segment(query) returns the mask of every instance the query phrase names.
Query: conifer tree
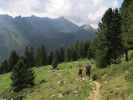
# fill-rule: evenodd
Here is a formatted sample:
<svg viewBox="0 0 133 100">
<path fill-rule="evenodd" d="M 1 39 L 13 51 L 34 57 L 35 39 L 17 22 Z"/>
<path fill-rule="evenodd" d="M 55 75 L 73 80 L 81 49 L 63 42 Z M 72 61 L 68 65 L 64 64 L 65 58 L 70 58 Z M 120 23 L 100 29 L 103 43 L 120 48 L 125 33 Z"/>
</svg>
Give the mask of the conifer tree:
<svg viewBox="0 0 133 100">
<path fill-rule="evenodd" d="M 133 33 L 132 35 L 133 29 L 133 10 L 132 12 L 133 5 L 133 1 L 131 0 L 124 0 L 121 8 L 122 22 L 122 34 L 123 32 L 122 36 L 123 34 L 124 46 L 125 56 L 125 60 L 128 61 L 128 50 L 133 49 Z"/>
<path fill-rule="evenodd" d="M 109 9 L 108 9 L 104 16 L 103 15 L 102 21 L 99 25 L 99 29 L 97 34 L 96 41 L 98 43 L 96 47 L 96 61 L 98 66 L 103 67 L 104 67 L 112 63 L 117 63 L 117 60 L 120 60 L 120 58 L 122 54 L 123 50 L 122 41 L 121 32 L 122 34 L 121 29 L 121 17 L 118 10 L 112 10 L 111 8 Z"/>
<path fill-rule="evenodd" d="M 59 54 L 60 62 L 63 62 L 65 57 L 63 56 L 65 56 L 64 49 L 65 48 L 60 48 L 59 50 Z"/>
<path fill-rule="evenodd" d="M 0 74 L 6 73 L 10 71 L 9 66 L 7 60 L 5 60 L 1 63 L 0 68 Z"/>
<path fill-rule="evenodd" d="M 42 45 L 41 47 L 37 49 L 36 60 L 36 65 L 40 66 L 48 64 L 47 61 L 47 56 L 46 51 L 44 46 Z"/>
<path fill-rule="evenodd" d="M 71 52 L 70 46 L 69 48 L 65 49 L 65 61 L 68 61 L 66 62 L 71 61 L 71 55 L 72 57 Z"/>
<path fill-rule="evenodd" d="M 48 64 L 50 64 L 51 66 L 53 59 L 53 55 L 54 57 L 53 51 L 51 51 L 48 56 Z"/>
<path fill-rule="evenodd" d="M 110 30 L 112 30 L 112 32 L 110 32 L 110 38 L 107 39 L 110 41 L 111 48 L 110 49 L 110 53 L 112 50 L 111 62 L 114 63 L 119 63 L 116 61 L 119 61 L 123 53 L 123 50 L 124 46 L 123 48 L 122 33 L 122 19 L 120 13 L 118 9 L 116 9 L 113 11 L 112 26 Z"/>
<path fill-rule="evenodd" d="M 31 86 L 34 85 L 34 74 L 31 68 L 27 67 L 27 64 L 25 64 L 23 59 L 20 59 L 16 65 L 13 69 L 11 76 L 12 83 L 12 87 L 13 91 L 17 92 L 22 90 L 23 89 Z"/>
<path fill-rule="evenodd" d="M 59 58 L 58 53 L 57 51 L 55 52 L 54 53 L 52 64 L 53 69 L 57 69 L 59 63 L 59 59 L 58 56 Z"/>
<path fill-rule="evenodd" d="M 78 53 L 75 47 L 73 46 L 71 49 L 71 61 L 76 61 L 78 58 Z"/>
<path fill-rule="evenodd" d="M 82 52 L 80 48 L 81 48 L 80 43 L 78 40 L 75 44 L 75 48 L 77 53 L 77 58 L 80 58 L 81 56 L 81 52 Z"/>
<path fill-rule="evenodd" d="M 19 57 L 17 53 L 15 52 L 17 51 L 12 51 L 10 56 L 8 60 L 9 66 L 9 68 L 10 72 L 17 63 L 19 59 Z"/>
<path fill-rule="evenodd" d="M 26 47 L 25 50 L 25 55 L 24 56 L 26 64 L 30 67 L 33 67 L 35 64 L 34 51 L 32 47 Z"/>
</svg>

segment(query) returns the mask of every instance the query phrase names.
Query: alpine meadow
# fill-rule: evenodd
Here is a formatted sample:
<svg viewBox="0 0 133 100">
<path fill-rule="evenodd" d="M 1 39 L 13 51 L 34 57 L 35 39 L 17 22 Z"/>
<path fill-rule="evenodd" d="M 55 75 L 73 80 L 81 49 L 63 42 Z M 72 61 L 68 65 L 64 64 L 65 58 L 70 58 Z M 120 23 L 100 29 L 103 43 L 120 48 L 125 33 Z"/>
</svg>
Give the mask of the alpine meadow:
<svg viewBox="0 0 133 100">
<path fill-rule="evenodd" d="M 6 0 L 0 0 L 0 100 L 133 100 L 133 0 Z"/>
</svg>

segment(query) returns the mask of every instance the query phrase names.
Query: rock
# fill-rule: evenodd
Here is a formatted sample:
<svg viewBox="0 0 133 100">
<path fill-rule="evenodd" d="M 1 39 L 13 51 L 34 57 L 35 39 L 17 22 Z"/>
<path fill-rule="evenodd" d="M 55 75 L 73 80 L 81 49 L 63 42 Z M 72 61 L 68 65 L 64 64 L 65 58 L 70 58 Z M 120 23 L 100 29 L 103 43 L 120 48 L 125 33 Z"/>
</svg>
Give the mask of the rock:
<svg viewBox="0 0 133 100">
<path fill-rule="evenodd" d="M 61 94 L 58 94 L 58 97 L 61 98 L 63 97 L 63 94 L 59 93 Z"/>
<path fill-rule="evenodd" d="M 76 90 L 72 92 L 75 94 L 77 94 L 80 93 Z"/>
<path fill-rule="evenodd" d="M 105 81 L 104 84 L 108 84 L 108 81 Z"/>
<path fill-rule="evenodd" d="M 62 85 L 64 85 L 65 81 L 64 83 L 64 80 L 60 80 L 62 81 L 58 81 L 57 84 Z"/>
<path fill-rule="evenodd" d="M 50 96 L 52 97 L 53 98 L 57 95 L 54 94 Z"/>
<path fill-rule="evenodd" d="M 79 94 L 80 96 L 79 91 L 75 90 L 74 92 L 73 90 L 73 94 L 76 96 L 79 96 Z"/>
</svg>

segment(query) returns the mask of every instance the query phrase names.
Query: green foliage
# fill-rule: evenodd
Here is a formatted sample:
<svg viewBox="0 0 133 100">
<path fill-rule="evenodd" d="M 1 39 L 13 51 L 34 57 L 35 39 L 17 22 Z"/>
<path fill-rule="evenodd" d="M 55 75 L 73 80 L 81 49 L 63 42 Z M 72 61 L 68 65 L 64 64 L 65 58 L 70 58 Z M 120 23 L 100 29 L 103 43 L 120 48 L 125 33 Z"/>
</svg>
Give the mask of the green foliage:
<svg viewBox="0 0 133 100">
<path fill-rule="evenodd" d="M 44 46 L 42 45 L 41 47 L 37 49 L 36 56 L 35 61 L 36 59 L 36 65 L 39 66 L 45 65 L 48 64 L 47 61 L 47 56 L 46 51 Z"/>
<path fill-rule="evenodd" d="M 131 67 L 126 73 L 126 74 L 125 78 L 129 81 L 133 83 L 133 67 Z"/>
<path fill-rule="evenodd" d="M 29 67 L 33 67 L 35 64 L 34 51 L 32 47 L 26 47 L 25 49 L 25 53 L 24 58 L 26 63 Z"/>
<path fill-rule="evenodd" d="M 72 45 L 65 49 L 65 61 L 75 61 L 81 58 L 88 58 L 86 57 L 91 58 L 92 56 L 92 52 L 90 48 L 90 41 L 86 41 L 82 42 L 77 41 L 76 43 Z"/>
<path fill-rule="evenodd" d="M 31 86 L 34 85 L 34 75 L 32 69 L 31 69 L 25 64 L 23 59 L 20 59 L 16 65 L 13 69 L 12 76 L 11 74 L 12 83 L 12 87 L 15 92 L 21 91 L 23 89 Z"/>
<path fill-rule="evenodd" d="M 72 49 L 68 48 L 66 49 L 65 50 L 65 61 L 68 61 L 66 62 L 71 61 L 71 50 Z"/>
<path fill-rule="evenodd" d="M 128 100 L 132 100 L 133 96 L 133 69 L 132 67 L 133 63 L 133 59 L 131 59 L 127 62 L 123 60 L 120 64 L 113 64 L 109 66 L 108 67 L 103 69 L 99 68 L 93 68 L 92 72 L 92 76 L 95 80 L 95 76 L 98 81 L 99 79 L 99 81 L 102 85 L 103 86 L 100 90 L 101 96 L 101 100 L 125 100 L 123 99 Z"/>
<path fill-rule="evenodd" d="M 0 74 L 2 74 L 10 71 L 9 66 L 7 60 L 6 60 L 2 62 L 0 66 Z"/>
<path fill-rule="evenodd" d="M 59 62 L 59 58 L 58 51 L 54 52 L 54 54 L 52 64 L 53 69 L 56 69 L 58 66 Z"/>
<path fill-rule="evenodd" d="M 64 62 L 65 56 L 65 49 L 64 48 L 60 48 L 58 52 L 59 54 L 59 60 L 60 62 Z"/>
<path fill-rule="evenodd" d="M 59 100 L 57 99 L 66 100 L 72 100 L 70 99 L 78 100 L 82 100 L 86 99 L 89 95 L 90 94 L 92 81 L 88 80 L 80 81 L 78 78 L 77 74 L 78 68 L 77 69 L 78 64 L 85 64 L 91 62 L 86 59 L 82 60 L 80 60 L 78 61 L 65 63 L 59 64 L 59 70 L 58 70 L 55 71 L 51 70 L 51 66 L 45 66 L 37 68 L 38 67 L 34 68 L 33 69 L 35 73 L 35 83 L 34 87 L 30 88 L 23 89 L 22 91 L 13 93 L 15 92 L 8 91 L 10 88 L 11 81 L 10 78 L 10 74 L 6 74 L 0 75 L 0 96 L 4 97 L 9 100 L 13 99 L 15 97 L 23 96 L 24 98 L 22 99 L 27 100 Z M 60 98 L 59 94 L 60 96 L 61 93 L 63 96 L 64 97 Z"/>
<path fill-rule="evenodd" d="M 123 36 L 124 43 L 125 47 L 129 49 L 133 49 L 133 32 L 132 34 L 133 30 L 133 10 L 132 12 L 133 5 L 133 1 L 131 0 L 124 0 L 124 1 L 121 8 L 122 16 L 122 20 L 123 18 L 122 22 Z"/>
<path fill-rule="evenodd" d="M 15 52 L 17 51 L 12 51 L 10 56 L 8 60 L 9 66 L 9 70 L 11 71 L 17 63 L 19 59 L 19 57 L 17 53 Z"/>
<path fill-rule="evenodd" d="M 121 31 L 121 16 L 118 10 L 119 9 L 112 10 L 111 8 L 107 10 L 102 19 L 102 21 L 99 25 L 99 27 L 96 38 L 95 43 L 96 41 L 95 45 L 96 43 L 95 50 L 96 48 L 95 52 L 96 51 L 95 57 L 96 55 L 96 60 L 97 66 L 101 67 L 105 67 L 110 64 L 113 63 L 118 63 L 118 60 L 120 60 L 121 56 L 123 53 L 123 49 Z"/>
<path fill-rule="evenodd" d="M 34 49 L 31 47 L 27 46 L 25 49 L 24 55 L 21 56 L 22 60 L 23 58 L 28 67 L 34 67 L 34 65 L 39 66 L 47 65 L 50 64 L 57 65 L 56 62 L 61 63 L 65 61 L 69 62 L 70 61 L 75 61 L 81 58 L 90 58 L 88 59 L 92 58 L 93 54 L 91 49 L 90 48 L 90 41 L 87 41 L 81 42 L 78 41 L 72 45 L 68 46 L 65 50 L 64 48 L 54 49 L 54 50 L 49 52 L 48 50 L 46 51 L 45 47 L 43 45 L 39 48 L 36 51 L 34 55 Z M 13 66 L 15 66 L 19 58 L 19 57 L 15 51 L 14 50 L 11 54 L 11 56 L 9 58 L 9 65 L 7 70 L 3 72 L 3 67 L 0 67 L 0 71 L 2 71 L 1 73 L 11 72 L 10 71 L 12 70 Z M 58 59 L 58 61 L 55 60 Z M 54 55 L 55 54 L 57 55 Z M 56 56 L 58 57 L 55 57 Z"/>
<path fill-rule="evenodd" d="M 52 64 L 53 56 L 54 56 L 53 51 L 51 51 L 48 56 L 48 64 L 51 65 Z"/>
</svg>

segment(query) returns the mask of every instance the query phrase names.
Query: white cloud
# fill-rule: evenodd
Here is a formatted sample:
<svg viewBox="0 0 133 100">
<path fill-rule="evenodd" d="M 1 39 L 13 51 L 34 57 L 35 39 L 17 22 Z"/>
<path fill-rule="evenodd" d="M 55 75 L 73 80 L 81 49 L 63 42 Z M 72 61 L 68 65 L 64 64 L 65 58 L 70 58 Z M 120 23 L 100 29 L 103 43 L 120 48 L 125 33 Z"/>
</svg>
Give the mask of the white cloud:
<svg viewBox="0 0 133 100">
<path fill-rule="evenodd" d="M 122 0 L 0 0 L 0 14 L 8 14 L 14 16 L 19 16 L 17 15 L 26 16 L 34 15 L 41 16 L 45 16 L 54 18 L 57 17 L 63 16 L 72 21 L 78 24 L 81 24 L 86 23 L 90 24 L 95 27 L 97 27 L 97 25 L 102 16 L 107 9 L 107 8 L 112 7 L 114 8 L 119 6 L 121 4 Z"/>
<path fill-rule="evenodd" d="M 113 8 L 115 8 L 119 6 L 119 4 L 118 0 L 115 0 L 113 3 Z"/>
<path fill-rule="evenodd" d="M 68 14 L 70 9 L 70 4 L 69 0 L 49 0 L 49 1 L 46 7 L 46 11 L 45 14 L 46 12 L 49 16 L 54 17 L 60 16 L 64 16 Z"/>
</svg>

